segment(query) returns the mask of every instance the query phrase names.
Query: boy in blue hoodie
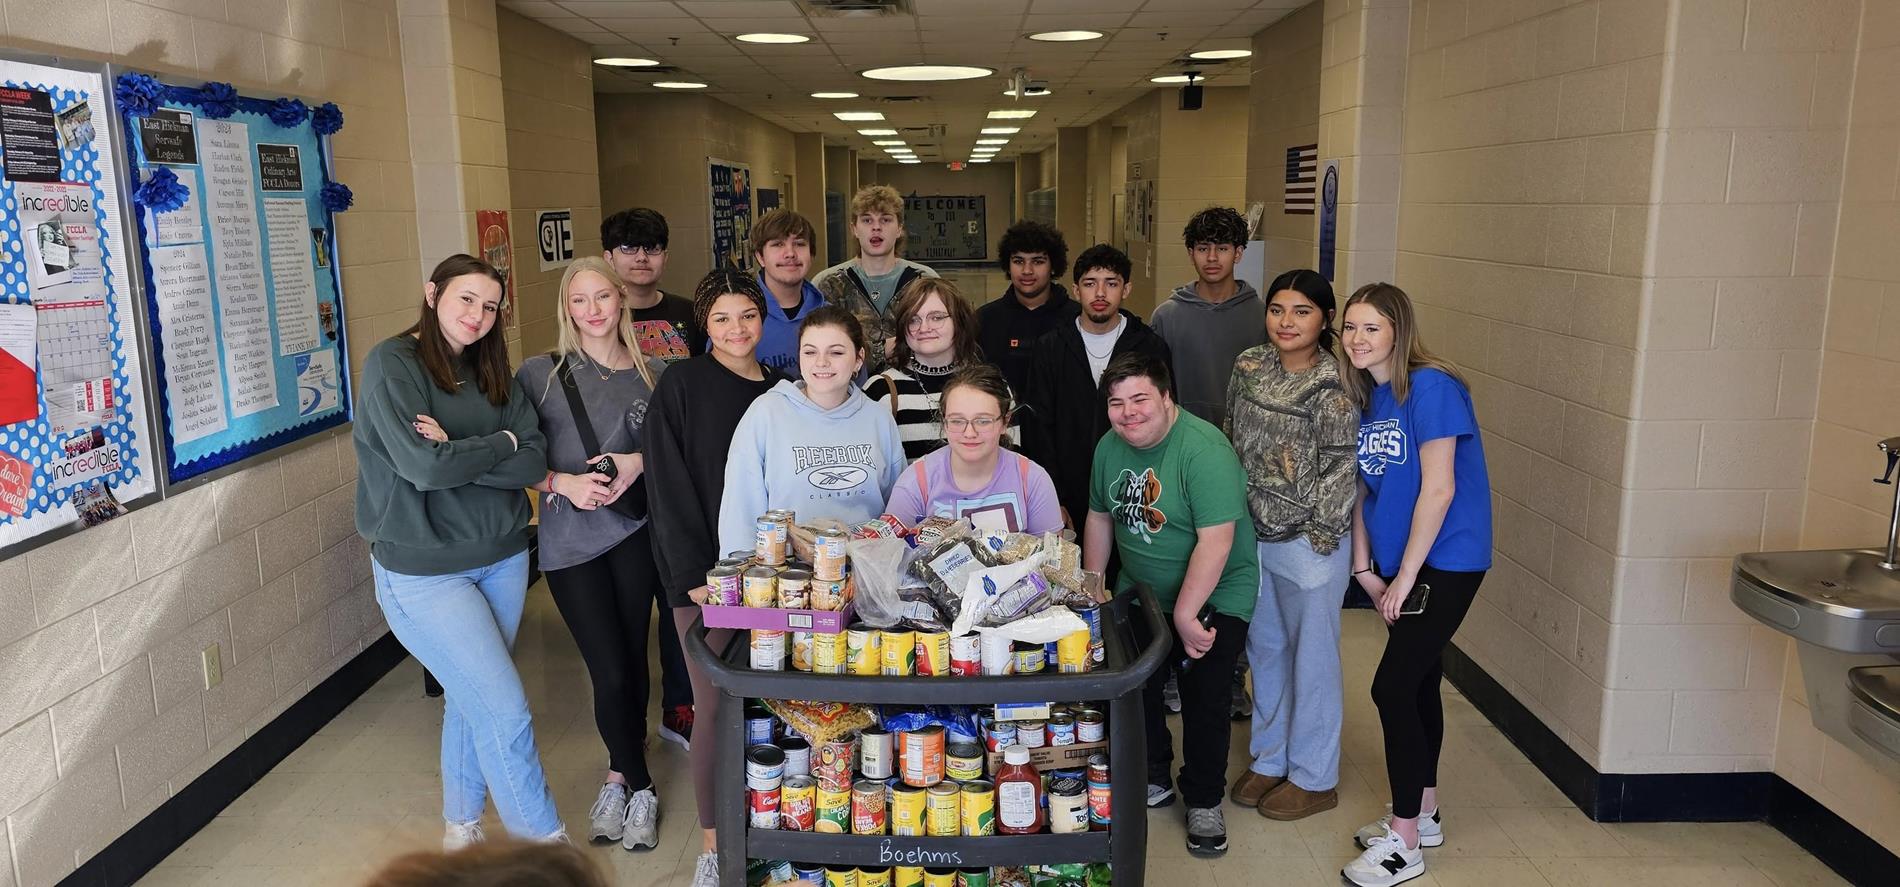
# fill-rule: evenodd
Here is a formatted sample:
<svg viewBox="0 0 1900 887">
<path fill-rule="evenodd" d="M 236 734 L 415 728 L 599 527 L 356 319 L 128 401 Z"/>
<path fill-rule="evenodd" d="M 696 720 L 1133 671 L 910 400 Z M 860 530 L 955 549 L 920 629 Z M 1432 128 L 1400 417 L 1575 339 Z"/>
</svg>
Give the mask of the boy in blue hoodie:
<svg viewBox="0 0 1900 887">
<path fill-rule="evenodd" d="M 768 213 L 751 228 L 748 247 L 759 270 L 759 283 L 766 296 L 767 312 L 757 354 L 758 360 L 789 377 L 798 377 L 798 334 L 800 321 L 827 303 L 821 291 L 805 279 L 812 266 L 812 245 L 815 240 L 815 229 L 807 218 L 795 212 L 780 209 Z"/>
</svg>

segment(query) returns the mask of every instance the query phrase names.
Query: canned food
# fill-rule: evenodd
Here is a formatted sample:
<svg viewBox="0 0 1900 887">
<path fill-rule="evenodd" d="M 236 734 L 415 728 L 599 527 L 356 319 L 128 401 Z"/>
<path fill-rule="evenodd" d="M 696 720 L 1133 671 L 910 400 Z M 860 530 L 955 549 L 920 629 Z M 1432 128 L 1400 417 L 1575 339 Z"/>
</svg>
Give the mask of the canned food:
<svg viewBox="0 0 1900 887">
<path fill-rule="evenodd" d="M 827 865 L 825 869 L 825 887 L 858 887 L 858 872 L 856 867 L 848 865 Z"/>
<path fill-rule="evenodd" d="M 949 676 L 951 672 L 948 632 L 940 631 L 916 631 L 915 636 L 915 660 L 916 674 L 920 676 Z"/>
<path fill-rule="evenodd" d="M 886 787 L 883 783 L 870 779 L 862 779 L 853 784 L 851 800 L 852 833 L 863 835 L 881 835 L 886 833 Z"/>
<path fill-rule="evenodd" d="M 815 536 L 813 554 L 813 572 L 815 578 L 826 580 L 843 580 L 847 561 L 847 537 L 843 531 L 829 528 L 819 531 Z"/>
<path fill-rule="evenodd" d="M 784 671 L 787 651 L 787 642 L 786 633 L 781 630 L 751 629 L 750 665 L 753 670 L 765 670 Z"/>
<path fill-rule="evenodd" d="M 775 566 L 781 565 L 785 562 L 789 539 L 789 526 L 779 521 L 771 511 L 755 520 L 755 539 L 754 558 L 760 565 Z"/>
<path fill-rule="evenodd" d="M 892 870 L 888 868 L 869 868 L 859 867 L 858 872 L 858 887 L 891 887 L 892 879 Z"/>
<path fill-rule="evenodd" d="M 957 887 L 991 887 L 991 870 L 985 867 L 961 868 L 957 876 Z"/>
<path fill-rule="evenodd" d="M 1077 741 L 1083 743 L 1101 742 L 1105 740 L 1106 730 L 1106 719 L 1103 713 L 1097 710 L 1084 708 L 1075 715 Z"/>
<path fill-rule="evenodd" d="M 981 633 L 980 648 L 980 662 L 983 675 L 992 676 L 1014 674 L 1015 666 L 1013 643 L 1010 638 L 995 632 Z"/>
<path fill-rule="evenodd" d="M 814 633 L 813 638 L 812 671 L 819 674 L 844 674 L 845 650 L 845 637 L 839 633 Z"/>
<path fill-rule="evenodd" d="M 707 572 L 708 603 L 723 606 L 739 606 L 743 600 L 741 570 L 734 566 L 720 565 Z"/>
<path fill-rule="evenodd" d="M 965 837 L 994 835 L 995 831 L 995 784 L 987 780 L 975 780 L 963 783 L 961 787 L 960 814 L 961 835 Z"/>
<path fill-rule="evenodd" d="M 744 605 L 749 607 L 768 608 L 776 606 L 777 600 L 777 572 L 770 566 L 756 566 L 746 570 L 742 575 L 742 600 Z"/>
<path fill-rule="evenodd" d="M 922 788 L 900 784 L 891 787 L 890 800 L 890 820 L 891 834 L 897 836 L 925 836 L 926 794 Z"/>
<path fill-rule="evenodd" d="M 946 774 L 948 778 L 959 781 L 978 779 L 983 778 L 985 761 L 983 747 L 977 743 L 957 742 L 948 745 L 945 752 Z"/>
<path fill-rule="evenodd" d="M 847 647 L 846 668 L 847 672 L 854 675 L 870 676 L 881 674 L 881 644 L 882 632 L 868 627 L 861 622 L 849 627 L 845 634 Z"/>
<path fill-rule="evenodd" d="M 723 560 L 728 561 L 743 561 L 749 565 L 756 565 L 756 552 L 751 550 L 740 550 L 740 551 L 727 552 Z"/>
<path fill-rule="evenodd" d="M 739 552 L 741 556 L 721 558 L 715 562 L 715 567 L 734 567 L 741 573 L 752 566 L 756 565 L 751 556 L 751 552 Z"/>
<path fill-rule="evenodd" d="M 813 775 L 821 789 L 829 788 L 835 791 L 850 792 L 856 760 L 857 739 L 848 737 L 826 741 L 818 748 L 813 764 Z"/>
<path fill-rule="evenodd" d="M 781 829 L 796 831 L 813 831 L 816 819 L 816 782 L 807 776 L 785 776 L 781 789 Z"/>
<path fill-rule="evenodd" d="M 925 867 L 924 872 L 924 887 L 955 887 L 957 870 L 953 868 L 947 868 Z"/>
<path fill-rule="evenodd" d="M 1044 747 L 1047 743 L 1047 730 L 1045 721 L 1038 720 L 1016 721 L 1016 743 L 1030 749 Z"/>
<path fill-rule="evenodd" d="M 816 791 L 816 818 L 814 824 L 814 832 L 839 834 L 849 832 L 851 816 L 851 791 L 847 789 L 841 791 L 828 789 L 820 784 Z"/>
<path fill-rule="evenodd" d="M 1013 645 L 1014 673 L 1025 674 L 1040 673 L 1045 667 L 1047 659 L 1043 645 L 1029 642 L 1018 642 Z"/>
<path fill-rule="evenodd" d="M 843 609 L 846 594 L 847 580 L 842 579 L 832 580 L 814 578 L 811 582 L 811 609 L 821 611 L 834 612 Z"/>
<path fill-rule="evenodd" d="M 747 746 L 772 743 L 775 735 L 776 719 L 765 706 L 757 703 L 748 703 L 744 710 L 746 741 Z"/>
<path fill-rule="evenodd" d="M 1077 833 L 1089 830 L 1089 816 L 1087 800 L 1087 789 L 1082 780 L 1065 777 L 1052 779 L 1049 786 L 1048 798 L 1050 831 L 1057 834 Z"/>
<path fill-rule="evenodd" d="M 1013 722 L 997 722 L 991 725 L 984 738 L 987 751 L 999 753 L 1009 745 L 1018 743 L 1019 727 Z"/>
<path fill-rule="evenodd" d="M 779 574 L 777 580 L 778 606 L 787 609 L 808 609 L 810 605 L 810 588 L 811 574 L 803 570 L 787 569 Z"/>
<path fill-rule="evenodd" d="M 1082 673 L 1088 671 L 1092 663 L 1089 642 L 1089 631 L 1085 628 L 1065 635 L 1057 641 L 1057 667 L 1059 674 Z"/>
<path fill-rule="evenodd" d="M 779 825 L 781 792 L 778 786 L 766 790 L 754 789 L 747 789 L 748 809 L 748 820 L 750 828 L 765 829 L 777 829 Z"/>
<path fill-rule="evenodd" d="M 916 650 L 915 631 L 888 629 L 881 632 L 881 665 L 880 674 L 887 676 L 909 676 L 915 673 Z"/>
<path fill-rule="evenodd" d="M 1095 665 L 1099 665 L 1104 661 L 1105 651 L 1103 639 L 1102 616 L 1101 606 L 1099 604 L 1083 607 L 1071 607 L 1072 611 L 1082 618 L 1088 627 L 1089 635 L 1090 661 Z"/>
<path fill-rule="evenodd" d="M 943 782 L 945 767 L 945 736 L 943 727 L 934 725 L 902 733 L 902 780 L 910 786 L 930 786 Z"/>
<path fill-rule="evenodd" d="M 924 880 L 924 871 L 922 867 L 906 866 L 898 866 L 893 869 L 893 887 L 922 887 Z"/>
<path fill-rule="evenodd" d="M 954 676 L 973 676 L 981 674 L 981 638 L 976 632 L 950 638 L 949 644 L 950 666 L 950 674 Z"/>
<path fill-rule="evenodd" d="M 1077 727 L 1075 719 L 1067 713 L 1057 713 L 1051 715 L 1047 722 L 1047 744 L 1052 747 L 1074 745 L 1077 740 Z"/>
<path fill-rule="evenodd" d="M 750 746 L 745 753 L 747 787 L 758 790 L 777 789 L 782 784 L 785 768 L 785 754 L 779 747 L 769 744 Z"/>
<path fill-rule="evenodd" d="M 824 880 L 825 870 L 822 865 L 814 865 L 794 864 L 794 877 L 797 881 L 817 887 L 824 887 L 825 879 Z"/>
<path fill-rule="evenodd" d="M 956 836 L 960 830 L 961 786 L 948 782 L 942 782 L 927 789 L 926 831 L 929 836 L 940 837 Z"/>
<path fill-rule="evenodd" d="M 861 760 L 861 768 L 865 777 L 872 779 L 889 779 L 894 775 L 896 766 L 894 758 L 894 743 L 892 734 L 880 728 L 872 727 L 861 731 L 859 737 Z"/>
<path fill-rule="evenodd" d="M 811 773 L 811 746 L 805 739 L 795 736 L 788 736 L 774 743 L 785 755 L 784 772 L 785 778 L 800 777 L 809 777 Z"/>
<path fill-rule="evenodd" d="M 1089 756 L 1087 763 L 1086 778 L 1091 782 L 1098 782 L 1108 783 L 1110 771 L 1107 754 L 1097 753 Z"/>
<path fill-rule="evenodd" d="M 800 672 L 813 672 L 813 633 L 803 631 L 789 632 L 790 644 L 790 663 L 792 670 Z"/>
<path fill-rule="evenodd" d="M 1105 779 L 1098 781 L 1092 778 L 1088 781 L 1088 812 L 1090 829 L 1094 831 L 1108 830 L 1111 824 L 1111 784 Z"/>
</svg>

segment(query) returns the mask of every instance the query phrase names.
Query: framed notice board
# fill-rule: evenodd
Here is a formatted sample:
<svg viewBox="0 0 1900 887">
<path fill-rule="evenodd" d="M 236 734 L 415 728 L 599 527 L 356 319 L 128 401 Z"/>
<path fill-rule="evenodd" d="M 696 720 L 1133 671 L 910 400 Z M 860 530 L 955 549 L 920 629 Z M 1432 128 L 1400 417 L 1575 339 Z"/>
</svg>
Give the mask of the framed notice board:
<svg viewBox="0 0 1900 887">
<path fill-rule="evenodd" d="M 331 182 L 328 135 L 342 125 L 334 105 L 308 106 L 296 98 L 243 96 L 226 84 L 175 85 L 132 72 L 116 77 L 126 156 L 140 187 L 134 193 L 136 254 L 146 289 L 167 489 L 350 421 L 352 414 L 333 213 L 349 205 L 348 190 Z"/>
<path fill-rule="evenodd" d="M 132 502 L 157 496 L 148 381 L 136 288 L 126 266 L 129 254 L 117 137 L 119 133 L 107 71 L 102 64 L 0 52 L 0 280 L 6 284 L 0 292 L 0 559 L 60 535 L 116 517 Z"/>
<path fill-rule="evenodd" d="M 752 257 L 748 248 L 753 208 L 749 165 L 708 158 L 712 237 L 712 268 L 748 270 L 752 265 Z"/>
<path fill-rule="evenodd" d="M 920 196 L 913 194 L 905 197 L 906 258 L 926 263 L 945 260 L 985 260 L 988 256 L 989 246 L 986 231 L 986 198 L 982 196 Z"/>
</svg>

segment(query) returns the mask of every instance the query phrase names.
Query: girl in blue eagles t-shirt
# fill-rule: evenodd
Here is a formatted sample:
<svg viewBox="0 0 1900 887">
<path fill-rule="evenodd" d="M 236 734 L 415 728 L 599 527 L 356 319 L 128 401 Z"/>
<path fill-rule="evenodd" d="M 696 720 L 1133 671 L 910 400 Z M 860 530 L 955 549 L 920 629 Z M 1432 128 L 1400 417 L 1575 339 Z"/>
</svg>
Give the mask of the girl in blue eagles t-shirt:
<svg viewBox="0 0 1900 887">
<path fill-rule="evenodd" d="M 1441 655 L 1462 621 L 1491 562 L 1490 492 L 1477 419 L 1464 381 L 1452 367 L 1431 354 L 1420 340 L 1410 298 L 1397 286 L 1379 282 L 1362 287 L 1349 298 L 1343 313 L 1342 344 L 1353 369 L 1342 380 L 1362 411 L 1358 445 L 1360 485 L 1352 535 L 1352 571 L 1389 627 L 1388 643 L 1374 677 L 1372 695 L 1380 713 L 1392 799 L 1392 812 L 1354 835 L 1366 852 L 1343 869 L 1344 878 L 1361 887 L 1386 887 L 1424 874 L 1422 847 L 1443 844 L 1436 799 L 1437 767 L 1445 727 L 1440 699 Z"/>
</svg>

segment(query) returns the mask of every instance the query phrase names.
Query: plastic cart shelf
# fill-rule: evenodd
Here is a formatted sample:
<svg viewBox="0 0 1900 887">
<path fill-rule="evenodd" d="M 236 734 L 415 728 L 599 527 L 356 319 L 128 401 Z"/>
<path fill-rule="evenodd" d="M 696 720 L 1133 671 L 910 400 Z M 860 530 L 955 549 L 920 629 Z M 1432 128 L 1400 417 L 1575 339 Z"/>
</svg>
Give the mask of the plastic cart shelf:
<svg viewBox="0 0 1900 887">
<path fill-rule="evenodd" d="M 722 886 L 743 887 L 748 858 L 865 866 L 971 867 L 1105 861 L 1113 864 L 1115 887 L 1142 887 L 1146 853 L 1146 745 L 1141 688 L 1166 657 L 1172 638 L 1166 618 L 1147 587 L 1137 587 L 1102 606 L 1104 663 L 1089 673 L 962 677 L 881 677 L 750 670 L 745 634 L 739 631 L 723 651 L 709 648 L 703 623 L 697 621 L 685 640 L 688 651 L 722 691 L 716 741 L 722 766 L 716 768 L 715 800 Z M 743 702 L 748 698 L 812 700 L 892 705 L 1025 703 L 1106 700 L 1109 706 L 1108 745 L 1111 767 L 1111 828 L 1104 832 L 1016 836 L 936 837 L 837 834 L 749 828 L 745 799 Z M 1147 646 L 1137 649 L 1132 619 L 1146 619 Z"/>
</svg>

